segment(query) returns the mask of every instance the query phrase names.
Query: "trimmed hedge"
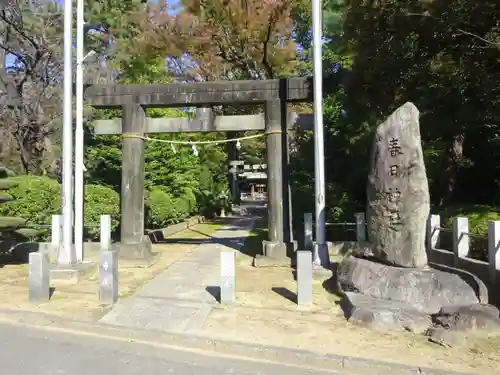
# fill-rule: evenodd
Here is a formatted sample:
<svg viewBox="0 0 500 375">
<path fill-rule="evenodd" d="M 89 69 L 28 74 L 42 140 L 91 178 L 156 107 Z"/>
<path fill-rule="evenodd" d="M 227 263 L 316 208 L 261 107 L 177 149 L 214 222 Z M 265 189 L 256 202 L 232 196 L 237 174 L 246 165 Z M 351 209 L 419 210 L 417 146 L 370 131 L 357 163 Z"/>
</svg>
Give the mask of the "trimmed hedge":
<svg viewBox="0 0 500 375">
<path fill-rule="evenodd" d="M 111 215 L 111 228 L 112 232 L 119 226 L 120 220 L 120 195 L 112 189 L 108 187 L 100 185 L 86 185 L 84 189 L 84 216 L 85 234 L 88 239 L 95 240 L 99 240 L 100 234 L 100 215 Z"/>
<path fill-rule="evenodd" d="M 148 204 L 149 208 L 149 216 L 147 220 L 147 226 L 151 229 L 165 228 L 167 226 L 178 222 L 178 213 L 176 208 L 175 201 L 171 194 L 167 192 L 161 187 L 155 187 L 150 191 Z"/>
<path fill-rule="evenodd" d="M 162 186 L 154 186 L 147 195 L 146 208 L 147 215 L 146 222 L 146 228 L 153 229 L 165 228 L 166 226 L 180 222 L 198 212 L 196 196 L 190 189 L 186 189 L 180 197 L 174 197 L 169 191 L 168 187 Z"/>
<path fill-rule="evenodd" d="M 33 238 L 40 241 L 50 238 L 50 228 L 52 215 L 60 212 L 61 208 L 61 199 L 60 188 L 58 182 L 47 177 L 29 176 L 18 176 L 10 179 L 17 184 L 9 188 L 8 192 L 14 199 L 0 206 L 0 214 L 7 216 L 13 216 L 20 217 L 26 220 L 26 226 L 41 225 L 46 227 L 37 228 L 37 235 Z"/>
<path fill-rule="evenodd" d="M 25 220 L 19 217 L 3 216 L 0 215 L 0 237 L 3 239 L 12 236 L 13 232 L 25 225 Z M 13 200 L 15 198 L 10 194 L 8 193 L 8 189 L 16 185 L 17 184 L 8 178 L 14 175 L 10 170 L 0 166 L 0 204 L 6 203 Z"/>
<path fill-rule="evenodd" d="M 37 228 L 37 234 L 32 240 L 45 241 L 50 238 L 52 215 L 61 213 L 61 189 L 58 182 L 47 177 L 33 176 L 19 176 L 9 179 L 7 192 L 13 199 L 0 205 L 0 216 L 20 217 L 26 220 L 26 226 Z M 156 186 L 146 195 L 146 227 L 150 229 L 156 229 L 180 222 L 204 209 L 205 205 L 210 206 L 210 210 L 217 210 L 225 200 L 220 197 L 208 196 L 199 204 L 193 190 L 187 189 L 178 197 L 174 197 L 169 191 L 168 187 Z M 85 185 L 84 219 L 85 223 L 85 240 L 98 240 L 100 233 L 100 215 L 109 214 L 112 218 L 112 231 L 117 230 L 120 220 L 120 195 L 109 187 L 98 185 Z"/>
<path fill-rule="evenodd" d="M 61 212 L 61 190 L 58 182 L 47 177 L 33 176 L 20 176 L 10 179 L 16 182 L 16 186 L 11 186 L 7 192 L 15 199 L 0 206 L 0 215 L 20 217 L 26 220 L 27 226 L 46 226 L 39 229 L 36 240 L 43 241 L 50 239 L 50 227 L 53 215 Z M 112 229 L 117 228 L 119 221 L 120 199 L 118 193 L 107 187 L 96 185 L 85 185 L 85 202 L 84 209 L 85 225 L 90 227 L 85 228 L 86 234 L 85 240 L 98 240 L 100 232 L 100 215 L 107 214 L 112 215 Z"/>
</svg>

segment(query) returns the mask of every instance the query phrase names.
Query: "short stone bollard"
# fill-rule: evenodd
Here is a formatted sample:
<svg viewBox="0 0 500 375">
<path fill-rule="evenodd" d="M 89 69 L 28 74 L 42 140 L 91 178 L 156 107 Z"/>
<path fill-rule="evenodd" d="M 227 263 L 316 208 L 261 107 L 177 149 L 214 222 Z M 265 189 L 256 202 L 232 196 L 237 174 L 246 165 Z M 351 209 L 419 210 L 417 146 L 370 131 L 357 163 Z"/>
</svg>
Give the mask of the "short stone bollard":
<svg viewBox="0 0 500 375">
<path fill-rule="evenodd" d="M 109 251 L 111 247 L 111 216 L 109 215 L 101 215 L 100 218 L 100 245 L 101 251 Z"/>
<path fill-rule="evenodd" d="M 117 252 L 104 250 L 100 253 L 99 276 L 99 300 L 101 304 L 108 305 L 113 305 L 118 299 L 118 259 Z"/>
<path fill-rule="evenodd" d="M 62 215 L 52 215 L 51 232 L 51 244 L 53 253 L 55 256 L 59 253 L 59 249 L 61 245 L 62 241 Z"/>
<path fill-rule="evenodd" d="M 32 303 L 36 303 L 48 301 L 50 298 L 50 265 L 49 254 L 46 252 L 34 252 L 29 254 L 29 273 L 28 277 L 29 295 L 29 301 Z"/>
<path fill-rule="evenodd" d="M 234 303 L 236 298 L 235 295 L 235 252 L 231 251 L 221 252 L 220 257 L 221 272 L 220 295 L 220 304 L 227 304 Z"/>
<path fill-rule="evenodd" d="M 312 305 L 312 276 L 313 272 L 312 257 L 312 252 L 307 250 L 303 251 L 297 251 L 297 301 L 298 305 Z"/>
</svg>

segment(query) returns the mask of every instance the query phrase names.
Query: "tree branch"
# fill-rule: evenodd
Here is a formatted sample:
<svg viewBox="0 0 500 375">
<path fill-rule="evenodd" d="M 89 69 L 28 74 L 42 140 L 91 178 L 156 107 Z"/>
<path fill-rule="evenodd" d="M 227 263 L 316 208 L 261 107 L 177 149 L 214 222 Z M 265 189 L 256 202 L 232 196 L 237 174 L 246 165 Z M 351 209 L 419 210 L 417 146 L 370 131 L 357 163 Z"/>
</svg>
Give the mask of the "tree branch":
<svg viewBox="0 0 500 375">
<path fill-rule="evenodd" d="M 465 35 L 472 36 L 472 37 L 481 41 L 487 44 L 492 48 L 500 48 L 500 43 L 496 43 L 487 39 L 484 38 L 474 33 L 464 30 L 460 28 L 457 28 L 458 33 Z M 438 21 L 442 21 L 440 18 L 432 16 L 427 12 L 423 12 L 425 13 L 406 13 L 407 16 L 416 16 L 428 18 L 433 19 Z"/>
</svg>

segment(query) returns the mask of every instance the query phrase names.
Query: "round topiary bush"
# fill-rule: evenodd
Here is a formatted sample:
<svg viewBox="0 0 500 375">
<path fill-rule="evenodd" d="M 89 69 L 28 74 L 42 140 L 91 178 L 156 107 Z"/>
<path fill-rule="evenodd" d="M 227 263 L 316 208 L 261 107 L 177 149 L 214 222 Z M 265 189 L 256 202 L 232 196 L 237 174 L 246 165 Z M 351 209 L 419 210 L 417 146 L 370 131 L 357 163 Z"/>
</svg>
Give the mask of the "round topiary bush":
<svg viewBox="0 0 500 375">
<path fill-rule="evenodd" d="M 0 204 L 2 204 L 13 200 L 14 198 L 8 192 L 9 188 L 14 187 L 17 183 L 8 178 L 14 176 L 12 172 L 4 167 L 0 167 Z M 0 237 L 4 238 L 12 233 L 13 231 L 17 230 L 25 224 L 25 220 L 21 218 L 4 216 L 0 215 Z"/>
<path fill-rule="evenodd" d="M 153 187 L 149 196 L 149 208 L 148 227 L 151 229 L 155 229 L 164 228 L 178 221 L 178 213 L 176 208 L 175 201 L 171 194 L 165 191 L 160 187 Z"/>
<path fill-rule="evenodd" d="M 112 220 L 111 219 L 112 231 L 113 231 L 119 226 L 120 218 L 120 197 L 118 193 L 109 187 L 98 185 L 86 185 L 84 189 L 84 214 L 85 236 L 87 240 L 99 240 L 100 232 L 100 215 L 110 215 Z"/>
</svg>

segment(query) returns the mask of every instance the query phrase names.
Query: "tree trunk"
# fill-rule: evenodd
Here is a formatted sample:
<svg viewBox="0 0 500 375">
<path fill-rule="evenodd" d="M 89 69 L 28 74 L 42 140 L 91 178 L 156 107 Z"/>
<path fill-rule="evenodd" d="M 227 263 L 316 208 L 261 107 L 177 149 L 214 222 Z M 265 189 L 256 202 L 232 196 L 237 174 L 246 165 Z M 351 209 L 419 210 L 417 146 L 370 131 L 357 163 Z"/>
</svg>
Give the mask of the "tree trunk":
<svg viewBox="0 0 500 375">
<path fill-rule="evenodd" d="M 441 191 L 439 203 L 439 207 L 446 207 L 450 202 L 453 196 L 457 181 L 458 172 L 464 160 L 463 149 L 465 138 L 464 134 L 458 134 L 453 136 L 453 137 L 447 151 L 447 159 L 445 163 L 441 185 Z"/>
</svg>

